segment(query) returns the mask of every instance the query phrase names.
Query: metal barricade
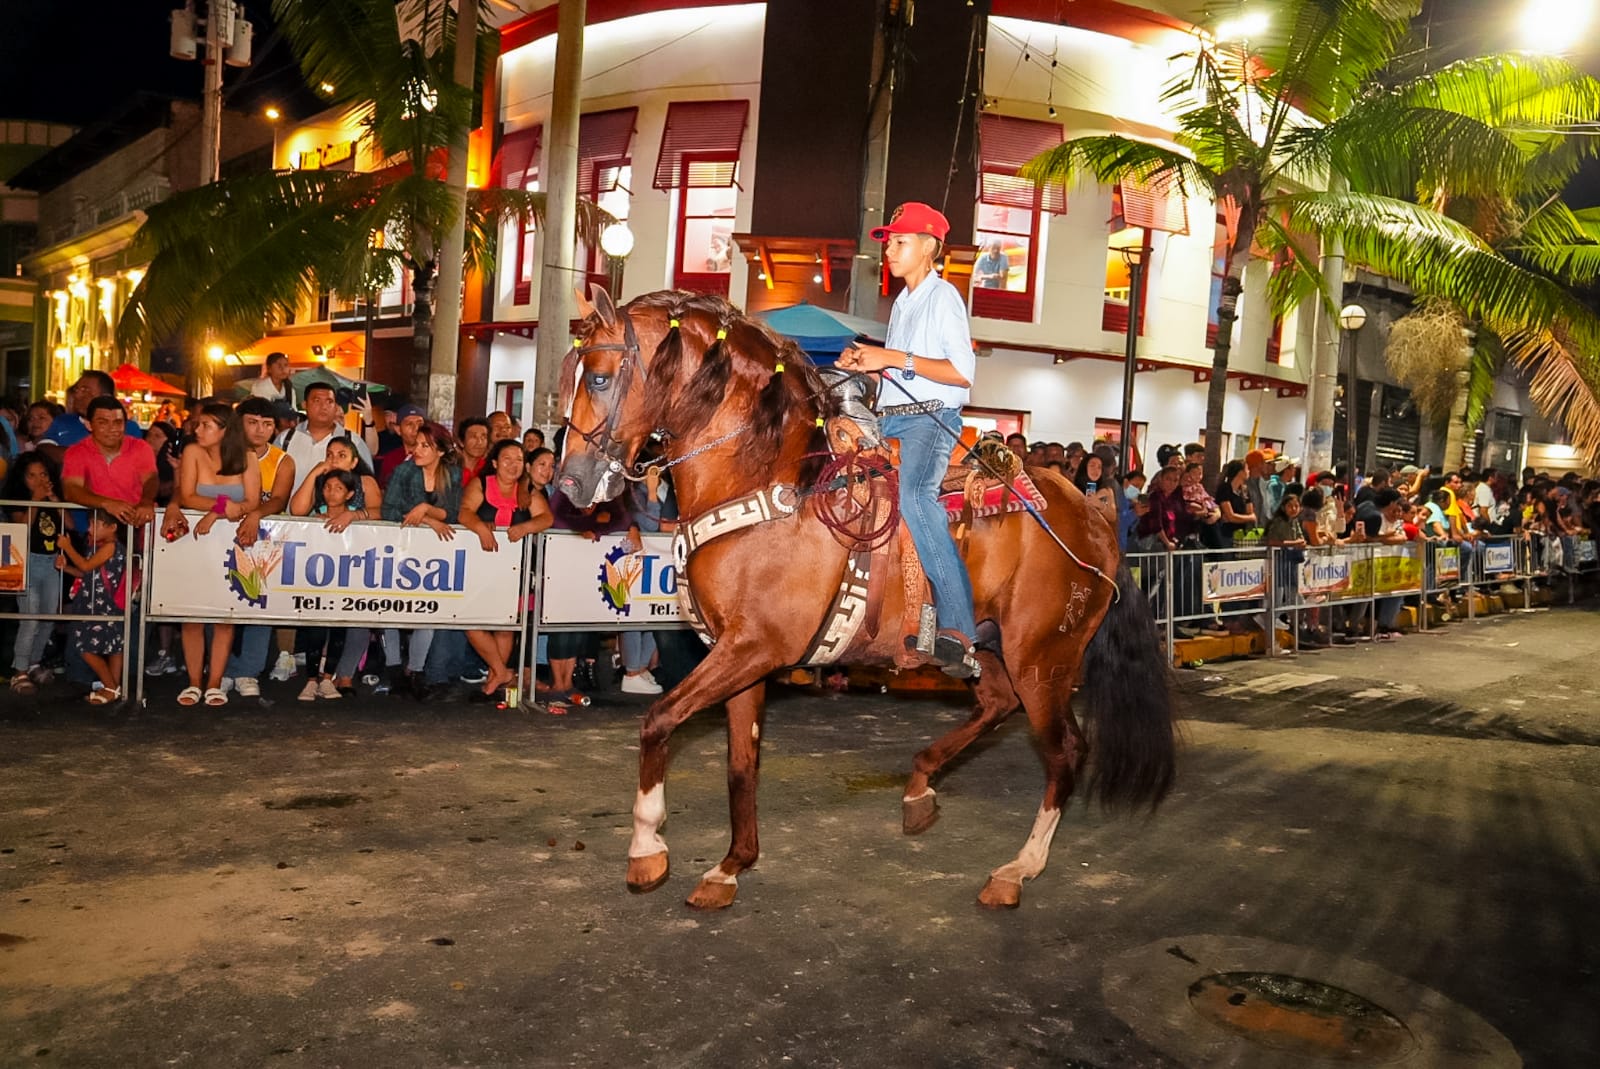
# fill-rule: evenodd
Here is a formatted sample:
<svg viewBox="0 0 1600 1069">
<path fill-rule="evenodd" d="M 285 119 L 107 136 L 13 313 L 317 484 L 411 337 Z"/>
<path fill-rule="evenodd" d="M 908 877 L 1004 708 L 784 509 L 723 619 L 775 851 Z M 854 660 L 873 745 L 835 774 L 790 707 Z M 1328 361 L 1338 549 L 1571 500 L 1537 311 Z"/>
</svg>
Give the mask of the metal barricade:
<svg viewBox="0 0 1600 1069">
<path fill-rule="evenodd" d="M 119 540 L 124 548 L 124 575 L 119 577 L 99 569 L 101 575 L 75 576 L 68 569 L 57 569 L 56 560 L 65 553 L 58 549 L 57 554 L 31 553 L 31 533 L 39 513 L 57 512 L 57 539 L 73 539 L 74 551 L 84 558 L 93 558 L 95 547 L 87 543 L 87 515 L 98 510 L 71 503 L 0 500 L 5 522 L 0 522 L 0 592 L 18 597 L 18 612 L 0 612 L 0 618 L 54 625 L 60 623 L 84 627 L 92 621 L 116 620 L 121 633 L 121 662 L 118 694 L 127 698 L 133 650 L 136 646 L 137 601 L 144 560 L 145 528 L 117 520 Z M 71 600 L 75 582 L 88 583 L 89 596 L 83 612 L 61 611 Z M 61 573 L 54 599 L 49 598 L 51 583 L 38 577 L 35 570 L 48 566 L 51 572 Z M 68 664 L 75 654 L 69 634 Z M 36 600 L 44 586 L 45 601 Z M 6 657 L 14 657 L 14 649 L 5 652 Z M 115 604 L 120 595 L 123 605 Z"/>
</svg>

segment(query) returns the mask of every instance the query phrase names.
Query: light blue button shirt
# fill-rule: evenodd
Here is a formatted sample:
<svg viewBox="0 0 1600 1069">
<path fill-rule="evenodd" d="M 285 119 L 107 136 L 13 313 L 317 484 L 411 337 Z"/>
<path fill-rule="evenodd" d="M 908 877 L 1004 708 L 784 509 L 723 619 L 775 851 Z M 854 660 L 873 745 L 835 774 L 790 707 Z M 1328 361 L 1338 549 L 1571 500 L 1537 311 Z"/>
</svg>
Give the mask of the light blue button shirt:
<svg viewBox="0 0 1600 1069">
<path fill-rule="evenodd" d="M 886 341 L 887 348 L 911 353 L 919 357 L 949 361 L 970 384 L 975 377 L 975 364 L 966 306 L 958 289 L 937 274 L 931 274 L 914 289 L 908 287 L 899 294 L 892 307 Z M 941 401 L 946 408 L 959 408 L 968 403 L 970 388 L 938 383 L 921 374 L 906 382 L 900 368 L 884 372 L 890 380 L 879 391 L 879 408 L 933 400 Z"/>
</svg>

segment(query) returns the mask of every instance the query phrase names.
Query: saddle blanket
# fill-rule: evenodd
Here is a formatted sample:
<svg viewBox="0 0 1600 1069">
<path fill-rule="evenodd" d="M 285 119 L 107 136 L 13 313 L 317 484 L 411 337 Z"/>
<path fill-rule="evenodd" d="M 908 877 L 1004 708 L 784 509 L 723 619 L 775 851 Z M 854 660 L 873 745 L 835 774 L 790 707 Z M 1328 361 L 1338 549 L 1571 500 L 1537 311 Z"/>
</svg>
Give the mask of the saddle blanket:
<svg viewBox="0 0 1600 1069">
<path fill-rule="evenodd" d="M 996 483 L 985 486 L 978 501 L 974 503 L 973 518 L 980 518 L 1008 513 L 1026 511 L 1019 497 L 1024 498 L 1035 508 L 1042 512 L 1047 508 L 1047 502 L 1031 479 L 1023 472 L 1010 484 L 1015 493 L 1008 492 L 1003 485 Z M 960 522 L 966 503 L 966 493 L 964 488 L 941 494 L 941 500 L 951 524 Z"/>
</svg>

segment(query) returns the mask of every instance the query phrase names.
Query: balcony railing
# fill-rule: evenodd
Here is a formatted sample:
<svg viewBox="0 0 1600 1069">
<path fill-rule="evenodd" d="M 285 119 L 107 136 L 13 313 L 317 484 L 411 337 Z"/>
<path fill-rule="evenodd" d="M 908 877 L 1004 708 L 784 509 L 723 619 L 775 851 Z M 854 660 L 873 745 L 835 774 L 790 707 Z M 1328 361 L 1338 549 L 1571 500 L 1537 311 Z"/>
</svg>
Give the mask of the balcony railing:
<svg viewBox="0 0 1600 1069">
<path fill-rule="evenodd" d="M 170 180 L 164 175 L 146 176 L 132 186 L 102 199 L 91 205 L 84 205 L 68 220 L 50 229 L 49 237 L 52 244 L 62 243 L 164 200 L 171 192 Z"/>
</svg>

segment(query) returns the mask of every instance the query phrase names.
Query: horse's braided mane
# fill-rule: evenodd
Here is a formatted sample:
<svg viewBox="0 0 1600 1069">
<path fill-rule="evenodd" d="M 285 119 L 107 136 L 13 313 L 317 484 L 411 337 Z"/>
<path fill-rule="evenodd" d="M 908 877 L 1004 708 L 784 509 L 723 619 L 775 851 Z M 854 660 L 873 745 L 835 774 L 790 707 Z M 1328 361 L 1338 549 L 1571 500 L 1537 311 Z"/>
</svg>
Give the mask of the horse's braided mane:
<svg viewBox="0 0 1600 1069">
<path fill-rule="evenodd" d="M 798 421 L 805 421 L 804 441 L 812 441 L 816 417 L 830 415 L 834 404 L 811 360 L 792 340 L 782 337 L 719 296 L 665 290 L 635 298 L 627 306 L 628 313 L 657 312 L 680 323 L 676 329 L 669 328 L 651 360 L 649 375 L 652 383 L 641 418 L 649 429 L 663 428 L 680 439 L 702 430 L 722 407 L 738 395 L 747 406 L 748 430 L 741 440 L 743 464 L 753 472 L 768 468 L 782 452 L 787 436 L 799 432 Z"/>
</svg>

